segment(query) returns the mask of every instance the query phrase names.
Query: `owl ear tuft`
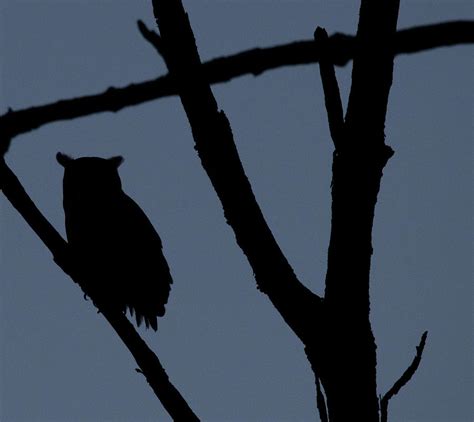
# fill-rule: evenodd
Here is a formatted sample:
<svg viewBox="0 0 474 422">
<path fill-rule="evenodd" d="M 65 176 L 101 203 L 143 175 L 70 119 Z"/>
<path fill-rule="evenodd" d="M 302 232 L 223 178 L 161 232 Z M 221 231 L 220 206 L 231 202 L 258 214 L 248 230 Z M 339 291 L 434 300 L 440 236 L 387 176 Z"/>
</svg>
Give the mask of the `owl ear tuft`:
<svg viewBox="0 0 474 422">
<path fill-rule="evenodd" d="M 65 167 L 71 162 L 75 160 L 71 157 L 67 155 L 60 152 L 59 151 L 56 155 L 57 162 L 62 166 Z"/>
<path fill-rule="evenodd" d="M 117 168 L 123 163 L 124 159 L 122 156 L 115 156 L 108 159 L 108 161 L 112 164 L 113 164 L 115 168 Z"/>
</svg>

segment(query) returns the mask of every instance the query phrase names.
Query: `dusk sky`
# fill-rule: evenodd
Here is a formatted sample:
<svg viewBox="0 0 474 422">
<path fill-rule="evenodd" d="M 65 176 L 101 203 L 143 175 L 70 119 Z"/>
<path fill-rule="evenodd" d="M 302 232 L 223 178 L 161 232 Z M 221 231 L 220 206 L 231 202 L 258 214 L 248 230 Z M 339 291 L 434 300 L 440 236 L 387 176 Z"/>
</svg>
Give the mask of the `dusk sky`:
<svg viewBox="0 0 474 422">
<path fill-rule="evenodd" d="M 314 421 L 316 417 L 314 377 L 301 345 L 266 297 L 257 290 L 251 270 L 223 216 L 222 208 L 193 148 L 193 138 L 179 99 L 173 96 L 110 113 L 50 124 L 14 139 L 6 159 L 36 204 L 55 227 L 65 236 L 62 202 L 62 168 L 54 160 L 58 150 L 75 157 L 124 155 L 125 161 L 119 169 L 124 189 L 142 207 L 160 234 L 174 281 L 165 317 L 159 320 L 158 333 L 138 329 L 161 360 L 172 381 L 202 421 Z M 396 151 L 384 171 L 374 223 L 371 283 L 371 319 L 378 349 L 378 392 L 383 395 L 412 361 L 423 330 L 429 332 L 421 366 L 409 384 L 389 403 L 390 422 L 471 422 L 473 418 L 473 173 L 474 62 L 472 46 L 456 46 L 396 57 L 386 125 L 386 142 Z M 127 350 L 90 301 L 85 301 L 79 288 L 55 265 L 49 252 L 1 193 L 0 196 L 0 421 L 5 422 L 112 422 L 170 420 Z M 300 280 L 317 294 L 323 294 L 330 225 L 330 191 L 332 150 L 318 65 L 306 65 L 269 71 L 258 77 L 246 76 L 212 87 L 218 102 L 229 118 L 242 162 L 268 223 Z M 0 113 L 98 92 L 150 79 L 167 72 L 163 61 L 137 31 L 137 18 L 155 29 L 151 1 L 3 0 L 0 5 L 1 78 Z M 203 61 L 255 47 L 264 47 L 310 38 L 318 24 L 331 33 L 356 34 L 359 1 L 283 0 L 184 0 Z M 474 8 L 471 0 L 402 0 L 398 28 L 463 19 L 474 19 Z M 336 70 L 345 107 L 350 86 L 351 63 Z"/>
</svg>

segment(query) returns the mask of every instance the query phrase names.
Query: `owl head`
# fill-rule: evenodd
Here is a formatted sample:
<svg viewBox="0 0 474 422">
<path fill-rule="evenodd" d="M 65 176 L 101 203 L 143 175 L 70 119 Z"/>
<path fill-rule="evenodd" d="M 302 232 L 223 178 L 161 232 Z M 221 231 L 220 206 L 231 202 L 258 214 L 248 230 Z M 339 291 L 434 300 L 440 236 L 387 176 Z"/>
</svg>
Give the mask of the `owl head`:
<svg viewBox="0 0 474 422">
<path fill-rule="evenodd" d="M 64 182 L 64 192 L 86 193 L 91 194 L 97 193 L 102 195 L 108 192 L 113 192 L 121 189 L 121 181 L 118 172 L 118 168 L 123 161 L 123 157 L 117 156 L 106 159 L 97 157 L 83 157 L 75 159 L 58 151 L 56 158 L 58 162 L 65 170 L 63 184 Z"/>
</svg>

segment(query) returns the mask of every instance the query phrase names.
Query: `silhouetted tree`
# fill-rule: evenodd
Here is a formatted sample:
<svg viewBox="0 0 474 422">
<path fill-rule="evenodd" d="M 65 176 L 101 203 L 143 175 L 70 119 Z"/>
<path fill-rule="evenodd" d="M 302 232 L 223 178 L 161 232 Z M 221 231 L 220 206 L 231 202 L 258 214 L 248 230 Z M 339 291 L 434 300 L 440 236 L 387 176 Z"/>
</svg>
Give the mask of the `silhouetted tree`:
<svg viewBox="0 0 474 422">
<path fill-rule="evenodd" d="M 392 75 L 399 0 L 362 0 L 355 48 L 351 90 L 345 119 L 330 53 L 327 33 L 319 27 L 315 34 L 319 49 L 315 46 L 319 59 L 331 135 L 335 146 L 333 162 L 332 197 L 332 224 L 324 298 L 318 296 L 301 284 L 281 251 L 263 217 L 239 158 L 229 123 L 223 111 L 219 110 L 203 71 L 188 18 L 180 1 L 153 0 L 154 10 L 160 33 L 155 39 L 156 48 L 162 55 L 174 80 L 191 127 L 201 161 L 222 204 L 227 222 L 235 232 L 237 242 L 249 260 L 259 289 L 266 294 L 286 322 L 303 343 L 315 377 L 318 409 L 323 420 L 338 421 L 356 420 L 379 421 L 379 402 L 376 386 L 376 346 L 370 323 L 369 279 L 372 250 L 371 238 L 375 206 L 383 169 L 393 152 L 385 143 L 384 126 Z M 383 396 L 384 414 L 390 396 Z M 426 332 L 419 347 L 420 358 L 426 337 Z"/>
<path fill-rule="evenodd" d="M 235 232 L 237 242 L 253 269 L 258 289 L 267 295 L 276 309 L 303 344 L 315 377 L 316 403 L 322 421 L 386 421 L 389 401 L 413 376 L 420 362 L 427 334 L 423 334 L 413 362 L 385 396 L 379 397 L 376 388 L 376 347 L 369 317 L 370 308 L 369 281 L 372 247 L 372 225 L 383 169 L 394 152 L 385 142 L 384 128 L 387 104 L 392 78 L 394 55 L 446 45 L 474 42 L 473 22 L 454 22 L 396 32 L 399 0 L 361 0 L 360 18 L 356 38 L 339 34 L 329 37 L 324 29 L 317 28 L 314 39 L 263 50 L 258 49 L 201 64 L 190 24 L 180 0 L 152 0 L 160 35 L 148 29 L 139 21 L 139 30 L 164 58 L 170 75 L 120 89 L 109 89 L 104 93 L 6 113 L 0 117 L 1 142 L 0 151 L 5 155 L 14 137 L 53 121 L 74 118 L 108 110 L 113 111 L 168 95 L 179 95 L 191 127 L 201 162 L 222 204 L 226 220 Z M 331 136 L 334 144 L 332 190 L 332 219 L 325 292 L 323 298 L 312 292 L 299 281 L 272 234 L 257 203 L 235 147 L 230 125 L 223 111 L 219 110 L 209 84 L 226 81 L 245 73 L 258 74 L 278 66 L 319 62 Z M 148 348 L 120 309 L 105 307 L 98 301 L 96 305 L 129 349 L 154 392 L 175 420 L 198 420 L 196 416 L 169 380 L 156 355 Z M 40 213 L 2 157 L 0 164 L 0 186 L 6 196 L 51 251 L 57 264 L 88 294 L 88 284 L 68 245 Z M 352 85 L 345 117 L 333 66 L 346 64 L 353 57 Z"/>
</svg>

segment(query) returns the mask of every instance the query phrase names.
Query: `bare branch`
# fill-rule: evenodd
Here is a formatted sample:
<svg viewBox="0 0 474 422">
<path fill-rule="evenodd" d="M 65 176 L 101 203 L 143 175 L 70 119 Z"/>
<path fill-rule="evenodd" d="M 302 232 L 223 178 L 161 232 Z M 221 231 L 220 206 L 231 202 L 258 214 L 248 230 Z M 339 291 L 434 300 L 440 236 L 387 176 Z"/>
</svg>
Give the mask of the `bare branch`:
<svg viewBox="0 0 474 422">
<path fill-rule="evenodd" d="M 338 84 L 334 69 L 334 65 L 331 60 L 329 53 L 328 36 L 326 30 L 318 26 L 314 35 L 316 41 L 319 45 L 320 59 L 319 61 L 320 73 L 324 92 L 325 104 L 327 112 L 330 131 L 336 150 L 341 147 L 344 125 L 343 108 Z"/>
<path fill-rule="evenodd" d="M 238 244 L 246 256 L 253 270 L 258 288 L 267 295 L 288 324 L 301 339 L 311 328 L 307 321 L 316 319 L 315 313 L 320 309 L 321 299 L 300 283 L 269 228 L 253 193 L 238 154 L 229 122 L 223 111 L 219 110 L 201 65 L 194 38 L 188 18 L 180 1 L 167 1 L 154 0 L 153 6 L 162 39 L 167 49 L 165 60 L 171 75 L 175 78 L 182 103 L 190 123 L 199 157 L 221 202 L 227 223 L 232 227 Z"/>
<path fill-rule="evenodd" d="M 3 159 L 0 159 L 0 188 L 6 197 L 51 252 L 55 261 L 65 273 L 69 274 L 70 272 L 67 255 L 68 244 L 42 214 L 28 195 L 16 176 L 7 165 Z"/>
<path fill-rule="evenodd" d="M 393 66 L 396 47 L 396 27 L 400 0 L 387 0 L 381 1 L 361 0 L 360 15 L 356 40 L 356 49 L 353 62 L 352 81 L 345 122 L 347 131 L 351 133 L 352 139 L 363 139 L 364 141 L 354 147 L 361 148 L 370 147 L 372 143 L 382 147 L 384 143 L 384 128 L 389 94 L 392 82 Z"/>
<path fill-rule="evenodd" d="M 8 112 L 0 117 L 0 156 L 7 151 L 11 139 L 20 134 L 25 133 L 52 122 L 77 118 L 101 112 L 116 112 L 124 108 L 161 98 L 178 94 L 175 87 L 167 74 L 156 79 L 133 84 L 120 88 L 110 88 L 102 93 L 64 100 L 53 103 Z M 214 59 L 203 64 L 205 75 L 210 83 L 221 83 L 248 74 L 259 75 L 266 71 L 280 67 L 316 63 L 319 59 L 313 40 L 306 40 L 268 48 L 256 48 L 230 56 Z M 454 21 L 444 23 L 417 27 L 399 31 L 396 37 L 396 54 L 414 53 L 440 47 L 474 42 L 474 21 Z M 335 65 L 342 66 L 352 59 L 354 51 L 354 37 L 341 34 L 334 34 L 329 39 L 332 61 Z"/>
<path fill-rule="evenodd" d="M 155 32 L 156 31 L 151 30 L 147 27 L 143 21 L 139 20 L 138 19 L 137 24 L 139 31 L 146 41 L 148 41 L 152 46 L 159 54 L 159 55 L 164 56 L 164 52 L 163 45 L 160 35 Z"/>
<path fill-rule="evenodd" d="M 388 404 L 391 398 L 397 394 L 401 389 L 404 386 L 409 382 L 415 373 L 418 368 L 421 361 L 422 355 L 425 345 L 428 332 L 426 330 L 422 335 L 419 345 L 416 348 L 416 354 L 412 362 L 402 375 L 394 384 L 389 390 L 383 397 L 380 402 L 381 410 L 381 422 L 387 422 L 388 410 Z"/>
<path fill-rule="evenodd" d="M 367 316 L 370 308 L 369 291 L 370 267 L 372 252 L 372 231 L 375 207 L 384 167 L 394 151 L 384 143 L 384 126 L 389 92 L 392 83 L 393 61 L 393 39 L 396 29 L 399 0 L 386 0 L 382 1 L 362 0 L 358 30 L 358 48 L 354 59 L 351 88 L 344 127 L 344 155 L 336 154 L 333 161 L 332 208 L 331 234 L 328 255 L 328 268 L 326 278 L 325 299 L 343 308 L 352 309 L 352 306 L 358 306 L 356 313 Z M 349 275 L 347 271 L 349 267 L 352 271 Z"/>
<path fill-rule="evenodd" d="M 320 373 L 326 394 L 330 420 L 350 420 L 349 415 L 357 415 L 357 420 L 378 421 L 379 417 L 378 400 L 376 388 L 376 346 L 370 322 L 370 271 L 372 251 L 372 232 L 375 208 L 384 166 L 393 152 L 388 146 L 384 145 L 383 126 L 393 67 L 393 37 L 395 33 L 398 13 L 398 0 L 361 0 L 360 15 L 353 66 L 351 92 L 344 127 L 344 144 L 342 149 L 336 149 L 333 158 L 331 229 L 325 290 L 325 303 L 331 326 L 328 332 L 327 349 L 315 368 L 332 368 L 330 376 Z"/>
<path fill-rule="evenodd" d="M 158 358 L 142 339 L 124 314 L 118 311 L 109 309 L 94 302 L 99 311 L 107 320 L 131 352 L 144 376 L 157 397 L 174 420 L 198 421 L 199 420 L 179 392 L 172 384 Z M 86 295 L 90 296 L 84 288 L 87 283 L 81 282 L 81 277 L 72 264 L 68 252 L 68 244 L 40 212 L 26 192 L 16 176 L 7 165 L 4 160 L 0 158 L 0 188 L 14 207 L 30 226 L 52 253 L 55 261 L 82 289 Z"/>
</svg>

